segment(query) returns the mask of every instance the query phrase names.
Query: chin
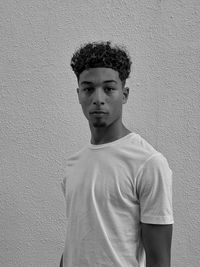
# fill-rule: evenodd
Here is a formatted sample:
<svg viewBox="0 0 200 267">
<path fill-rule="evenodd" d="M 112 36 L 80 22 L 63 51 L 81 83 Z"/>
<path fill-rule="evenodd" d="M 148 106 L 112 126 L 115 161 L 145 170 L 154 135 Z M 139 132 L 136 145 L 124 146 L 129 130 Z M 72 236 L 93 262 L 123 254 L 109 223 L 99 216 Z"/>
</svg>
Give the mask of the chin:
<svg viewBox="0 0 200 267">
<path fill-rule="evenodd" d="M 104 128 L 108 125 L 104 122 L 100 122 L 96 123 L 97 122 L 91 124 L 94 126 L 92 127 L 97 128 Z"/>
</svg>

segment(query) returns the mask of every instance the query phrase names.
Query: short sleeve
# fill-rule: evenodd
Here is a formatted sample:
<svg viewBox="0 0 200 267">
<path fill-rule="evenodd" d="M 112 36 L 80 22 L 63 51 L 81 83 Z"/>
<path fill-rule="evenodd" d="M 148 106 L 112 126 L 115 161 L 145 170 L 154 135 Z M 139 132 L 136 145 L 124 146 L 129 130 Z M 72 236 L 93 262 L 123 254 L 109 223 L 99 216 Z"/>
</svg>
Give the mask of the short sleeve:
<svg viewBox="0 0 200 267">
<path fill-rule="evenodd" d="M 149 158 L 144 164 L 141 168 L 136 178 L 136 188 L 138 196 L 140 207 L 140 220 L 142 223 L 155 224 L 173 224 L 174 222 L 173 216 L 172 199 L 172 172 L 165 157 L 160 153 L 156 153 Z"/>
</svg>

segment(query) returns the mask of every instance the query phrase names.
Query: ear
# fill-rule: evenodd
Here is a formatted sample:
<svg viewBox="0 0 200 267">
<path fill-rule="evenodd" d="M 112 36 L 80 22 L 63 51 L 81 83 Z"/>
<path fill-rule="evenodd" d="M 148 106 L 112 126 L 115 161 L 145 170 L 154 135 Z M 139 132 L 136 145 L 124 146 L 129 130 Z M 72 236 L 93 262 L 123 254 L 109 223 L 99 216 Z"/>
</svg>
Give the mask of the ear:
<svg viewBox="0 0 200 267">
<path fill-rule="evenodd" d="M 75 89 L 77 90 L 78 98 L 80 104 L 80 96 L 79 98 L 80 89 L 79 88 Z"/>
<path fill-rule="evenodd" d="M 129 94 L 129 88 L 128 87 L 124 87 L 123 90 L 123 104 L 125 104 L 127 102 Z"/>
</svg>

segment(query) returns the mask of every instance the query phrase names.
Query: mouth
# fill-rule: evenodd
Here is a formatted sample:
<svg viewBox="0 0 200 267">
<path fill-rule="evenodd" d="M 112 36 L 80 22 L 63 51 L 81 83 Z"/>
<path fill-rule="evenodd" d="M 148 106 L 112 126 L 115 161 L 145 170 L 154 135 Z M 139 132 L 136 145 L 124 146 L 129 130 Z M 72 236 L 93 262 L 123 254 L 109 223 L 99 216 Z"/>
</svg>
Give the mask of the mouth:
<svg viewBox="0 0 200 267">
<path fill-rule="evenodd" d="M 105 114 L 107 113 L 101 110 L 97 110 L 89 113 L 92 114 Z"/>
<path fill-rule="evenodd" d="M 90 114 L 107 114 L 104 112 L 93 112 Z"/>
<path fill-rule="evenodd" d="M 103 112 L 102 112 L 94 112 L 90 114 L 93 116 L 103 116 L 107 114 Z"/>
</svg>

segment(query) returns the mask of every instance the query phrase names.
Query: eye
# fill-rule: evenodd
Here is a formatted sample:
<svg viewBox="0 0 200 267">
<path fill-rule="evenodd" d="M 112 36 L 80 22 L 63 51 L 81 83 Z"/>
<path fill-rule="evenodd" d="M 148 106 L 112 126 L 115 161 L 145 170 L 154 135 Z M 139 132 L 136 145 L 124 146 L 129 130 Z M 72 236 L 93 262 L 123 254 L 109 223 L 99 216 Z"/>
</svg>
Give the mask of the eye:
<svg viewBox="0 0 200 267">
<path fill-rule="evenodd" d="M 105 90 L 110 92 L 115 89 L 111 87 L 105 87 Z"/>
<path fill-rule="evenodd" d="M 87 87 L 89 88 L 84 88 L 83 91 L 91 92 L 93 89 L 92 87 Z"/>
</svg>

